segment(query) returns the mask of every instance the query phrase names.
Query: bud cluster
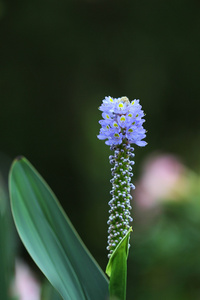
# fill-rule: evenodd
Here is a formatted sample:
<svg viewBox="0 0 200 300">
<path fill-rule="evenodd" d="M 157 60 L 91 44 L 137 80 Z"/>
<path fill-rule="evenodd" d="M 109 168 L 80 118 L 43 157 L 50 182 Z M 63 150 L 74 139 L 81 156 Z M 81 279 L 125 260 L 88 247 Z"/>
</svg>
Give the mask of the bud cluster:
<svg viewBox="0 0 200 300">
<path fill-rule="evenodd" d="M 111 194 L 112 198 L 109 202 L 110 209 L 109 212 L 109 218 L 108 222 L 107 222 L 109 226 L 108 231 L 108 244 L 107 249 L 109 252 L 109 257 L 113 251 L 122 238 L 125 236 L 130 227 L 130 222 L 132 222 L 132 218 L 130 215 L 131 208 L 130 201 L 133 197 L 130 195 L 131 189 L 134 189 L 134 186 L 131 182 L 131 178 L 133 175 L 132 170 L 132 166 L 135 162 L 130 159 L 134 156 L 133 152 L 134 148 L 133 148 L 128 144 L 124 143 L 119 146 L 115 146 L 111 147 L 115 154 L 110 156 L 110 162 L 113 166 L 111 170 L 113 176 L 111 180 L 112 186 Z"/>
</svg>

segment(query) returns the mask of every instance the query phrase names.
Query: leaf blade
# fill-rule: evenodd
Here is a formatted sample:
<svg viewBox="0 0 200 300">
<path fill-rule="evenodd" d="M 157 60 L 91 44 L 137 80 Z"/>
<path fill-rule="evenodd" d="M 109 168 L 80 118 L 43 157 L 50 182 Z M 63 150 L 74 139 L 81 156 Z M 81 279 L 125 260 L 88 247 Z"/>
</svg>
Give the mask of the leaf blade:
<svg viewBox="0 0 200 300">
<path fill-rule="evenodd" d="M 111 299 L 120 300 L 125 300 L 126 298 L 126 292 L 127 270 L 128 247 L 130 235 L 132 228 L 129 229 L 129 230 L 123 238 L 119 243 L 116 248 L 113 252 L 110 258 L 106 268 L 106 274 L 110 277 L 109 288 L 109 292 Z"/>
<path fill-rule="evenodd" d="M 46 183 L 28 161 L 22 157 L 14 162 L 11 168 L 10 175 L 9 185 L 11 200 L 11 205 L 14 218 L 19 234 L 28 251 L 42 271 L 52 284 L 59 292 L 64 299 L 106 299 L 108 283 L 105 276 L 89 253 L 77 234 L 68 218 L 65 214 L 55 196 Z"/>
</svg>

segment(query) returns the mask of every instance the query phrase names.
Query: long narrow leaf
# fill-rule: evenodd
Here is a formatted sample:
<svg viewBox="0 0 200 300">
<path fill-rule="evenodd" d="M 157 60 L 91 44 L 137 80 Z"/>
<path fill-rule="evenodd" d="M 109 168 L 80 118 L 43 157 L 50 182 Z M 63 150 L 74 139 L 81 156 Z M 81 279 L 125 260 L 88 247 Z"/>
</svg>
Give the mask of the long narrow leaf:
<svg viewBox="0 0 200 300">
<path fill-rule="evenodd" d="M 48 186 L 31 164 L 25 158 L 21 157 L 14 161 L 10 171 L 9 182 L 9 186 L 12 210 L 15 223 L 20 237 L 28 251 L 36 263 L 54 287 L 57 289 L 64 300 L 86 299 L 89 300 L 100 300 L 107 299 L 108 291 L 108 281 L 103 273 L 78 236 L 71 223 L 58 202 L 55 196 Z"/>
</svg>

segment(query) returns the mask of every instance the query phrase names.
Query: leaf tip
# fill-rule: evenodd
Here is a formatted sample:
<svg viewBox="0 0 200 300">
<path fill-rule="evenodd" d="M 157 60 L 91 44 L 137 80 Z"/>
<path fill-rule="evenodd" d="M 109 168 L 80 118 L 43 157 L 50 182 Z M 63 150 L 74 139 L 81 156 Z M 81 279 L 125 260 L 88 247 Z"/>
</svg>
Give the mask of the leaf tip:
<svg viewBox="0 0 200 300">
<path fill-rule="evenodd" d="M 19 161 L 25 158 L 23 157 L 25 156 L 20 155 L 16 157 L 15 160 L 15 161 Z"/>
<path fill-rule="evenodd" d="M 20 155 L 16 157 L 13 161 L 11 165 L 9 173 L 9 177 L 11 177 L 11 174 L 13 169 L 16 164 L 17 163 L 25 159 L 25 157 L 21 155 Z"/>
</svg>

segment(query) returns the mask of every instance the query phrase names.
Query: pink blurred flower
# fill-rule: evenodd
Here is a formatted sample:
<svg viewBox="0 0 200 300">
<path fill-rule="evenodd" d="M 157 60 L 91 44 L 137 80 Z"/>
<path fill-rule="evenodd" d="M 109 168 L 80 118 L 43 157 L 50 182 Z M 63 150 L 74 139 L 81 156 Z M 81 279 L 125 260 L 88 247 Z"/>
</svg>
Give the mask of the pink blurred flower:
<svg viewBox="0 0 200 300">
<path fill-rule="evenodd" d="M 24 262 L 18 260 L 16 261 L 15 276 L 12 288 L 12 292 L 15 296 L 19 297 L 19 300 L 40 300 L 40 286 L 38 282 L 33 274 L 30 269 Z"/>
<path fill-rule="evenodd" d="M 163 155 L 159 155 L 152 157 L 148 159 L 144 166 L 142 177 L 136 185 L 136 189 L 134 192 L 134 198 L 139 205 L 146 208 L 154 206 L 163 200 L 176 199 L 179 192 L 183 185 L 183 180 L 185 177 L 185 168 L 179 161 L 176 157 L 168 154 Z"/>
</svg>

